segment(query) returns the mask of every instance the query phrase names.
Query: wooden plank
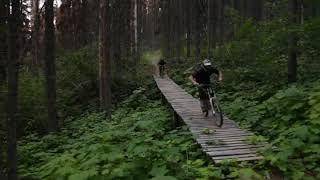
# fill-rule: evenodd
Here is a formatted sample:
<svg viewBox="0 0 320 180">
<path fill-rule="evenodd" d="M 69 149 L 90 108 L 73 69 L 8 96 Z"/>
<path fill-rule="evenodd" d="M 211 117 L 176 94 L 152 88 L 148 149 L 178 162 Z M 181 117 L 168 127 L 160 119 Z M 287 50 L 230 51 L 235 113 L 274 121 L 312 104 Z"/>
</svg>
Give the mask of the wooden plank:
<svg viewBox="0 0 320 180">
<path fill-rule="evenodd" d="M 219 156 L 211 156 L 211 159 L 216 160 L 232 159 L 243 158 L 256 157 L 260 156 L 256 154 L 242 154 L 240 155 L 235 155 Z"/>
<path fill-rule="evenodd" d="M 192 129 L 195 127 L 190 127 L 190 129 L 191 131 L 200 135 L 208 135 L 203 133 L 205 132 L 203 131 L 207 131 L 205 130 L 208 129 L 212 131 L 212 134 L 209 134 L 213 136 L 216 135 L 227 135 L 225 136 L 230 135 L 254 135 L 251 133 L 239 130 L 232 130 L 234 131 L 230 130 L 235 128 L 233 127 L 229 127 L 230 131 L 227 130 L 229 129 L 220 129 L 216 128 L 216 129 L 211 128 L 206 128 L 208 127 L 204 126 L 199 129 Z"/>
<path fill-rule="evenodd" d="M 211 130 L 213 131 L 212 135 L 217 134 L 227 134 L 225 135 L 230 134 L 250 134 L 250 133 L 240 129 L 234 128 L 222 129 L 217 127 L 213 128 L 215 126 L 208 127 L 210 126 L 206 126 L 206 124 L 200 124 L 204 126 L 200 127 L 198 125 L 198 127 L 196 130 L 192 123 L 188 123 L 188 125 L 191 125 L 190 129 L 192 130 L 190 131 L 197 132 L 201 133 L 207 129 Z"/>
<path fill-rule="evenodd" d="M 221 146 L 222 145 L 230 144 L 228 145 L 235 144 L 246 144 L 251 145 L 253 144 L 249 144 L 245 141 L 241 140 L 218 140 L 212 139 L 218 143 L 220 142 Z M 203 144 L 207 144 L 213 141 L 211 140 L 206 140 L 200 139 L 196 139 L 198 143 Z M 266 144 L 262 142 L 260 143 L 258 144 Z"/>
<path fill-rule="evenodd" d="M 211 134 L 204 134 L 202 133 L 197 135 L 197 138 L 204 139 L 213 139 L 211 138 L 218 139 L 247 139 L 248 137 L 252 137 L 252 135 L 249 135 L 245 133 L 237 134 L 230 133 L 226 134 L 220 134 L 222 133 L 218 134 L 219 133 Z"/>
<path fill-rule="evenodd" d="M 238 134 L 236 133 L 242 134 L 246 134 L 253 135 L 253 133 L 252 133 L 235 128 L 237 127 L 232 127 L 227 129 L 223 129 L 213 126 L 200 126 L 202 127 L 198 126 L 196 127 L 192 126 L 191 128 L 190 126 L 190 130 L 194 132 L 201 132 L 199 133 L 203 132 L 203 131 L 208 129 L 213 131 L 214 133 L 211 134 L 219 134 L 217 133 L 224 134 Z"/>
<path fill-rule="evenodd" d="M 207 122 L 211 124 L 213 124 L 215 120 L 213 119 L 207 119 L 203 118 L 195 117 L 190 116 L 191 119 L 192 117 L 192 121 L 193 120 L 200 123 L 203 122 Z M 238 127 L 238 125 L 236 123 L 228 121 L 224 121 L 223 125 L 229 125 L 233 125 Z M 218 129 L 223 129 L 224 127 L 225 126 L 221 126 L 223 127 Z M 189 113 L 191 113 L 190 111 Z"/>
<path fill-rule="evenodd" d="M 243 139 L 232 139 L 228 140 L 230 139 L 226 139 L 210 138 L 197 138 L 198 142 L 204 142 L 202 143 L 212 142 L 213 140 L 218 142 L 218 141 L 222 143 L 242 143 L 240 142 L 248 143 Z"/>
<path fill-rule="evenodd" d="M 190 95 L 185 92 L 180 91 L 172 92 L 166 91 L 162 91 L 162 94 L 168 97 L 176 97 L 178 99 L 184 100 L 181 98 L 185 98 L 193 101 L 195 102 L 198 100 L 196 100 Z"/>
<path fill-rule="evenodd" d="M 233 150 L 219 151 L 207 151 L 205 150 L 206 153 L 213 157 L 226 156 L 235 155 L 233 156 L 243 155 L 254 154 L 255 156 L 256 152 L 255 150 L 247 149 L 241 149 L 243 150 L 238 149 L 237 150 Z"/>
<path fill-rule="evenodd" d="M 256 148 L 254 145 L 249 145 L 242 143 L 240 144 L 235 144 L 219 145 L 210 145 L 200 144 L 200 146 L 201 146 L 203 150 L 215 152 L 213 151 L 224 151 L 229 150 L 252 149 L 259 150 L 257 149 L 262 149 L 265 147 L 260 145 L 258 146 L 257 144 Z"/>
<path fill-rule="evenodd" d="M 229 131 L 214 131 L 214 129 L 209 129 L 213 132 L 210 134 L 205 134 L 204 131 L 206 131 L 204 127 L 204 130 L 198 131 L 200 130 L 195 130 L 197 131 L 190 129 L 190 130 L 196 134 L 201 135 L 199 136 L 204 135 L 208 135 L 212 136 L 216 135 L 219 136 L 219 135 L 223 136 L 226 135 L 224 136 L 233 135 L 249 135 L 253 136 L 253 134 L 241 131 L 227 132 Z"/>
<path fill-rule="evenodd" d="M 222 145 L 220 146 L 224 145 L 239 144 L 248 144 L 244 141 L 229 141 L 219 140 L 221 141 L 217 140 L 213 140 L 219 144 L 217 145 Z M 208 145 L 206 144 L 213 142 L 212 140 L 206 140 L 196 139 L 199 144 L 204 144 Z"/>
<path fill-rule="evenodd" d="M 246 142 L 248 140 L 245 138 L 233 138 L 235 137 L 231 138 L 221 138 L 215 137 L 211 138 L 213 137 L 208 138 L 206 137 L 201 137 L 203 138 L 198 138 L 196 139 L 207 141 L 214 140 L 227 142 L 231 141 L 229 142 L 238 141 L 242 141 Z"/>
<path fill-rule="evenodd" d="M 264 158 L 261 156 L 257 156 L 253 157 L 243 157 L 234 159 L 230 159 L 230 160 L 241 161 L 250 161 L 261 160 Z M 220 160 L 214 160 L 215 163 L 220 163 L 226 160 L 229 160 L 227 159 L 222 159 Z"/>
<path fill-rule="evenodd" d="M 219 135 L 209 136 L 210 139 L 217 139 L 232 138 L 230 139 L 234 138 L 238 138 L 240 137 L 244 138 L 253 137 L 250 135 L 234 135 L 233 134 L 229 135 L 225 136 L 227 135 Z M 199 134 L 197 138 L 203 138 L 201 137 L 205 138 L 206 137 L 201 135 L 200 137 Z"/>
<path fill-rule="evenodd" d="M 236 143 L 230 144 L 232 143 L 228 144 L 230 143 L 226 144 L 221 144 L 213 145 L 209 145 L 204 142 L 200 143 L 199 143 L 202 147 L 206 148 L 213 147 L 231 147 L 246 146 L 252 146 L 250 145 L 242 142 L 238 143 Z"/>
<path fill-rule="evenodd" d="M 250 136 L 234 136 L 230 135 L 232 136 L 211 136 L 207 137 L 203 136 L 199 137 L 198 135 L 197 139 L 210 141 L 211 140 L 241 140 L 246 141 L 248 137 L 252 137 Z"/>
<path fill-rule="evenodd" d="M 248 132 L 241 130 L 231 130 L 237 128 L 235 127 L 231 127 L 227 129 L 224 129 L 214 128 L 206 126 L 198 127 L 198 129 L 195 129 L 195 128 L 191 126 L 190 129 L 192 131 L 195 133 L 198 133 L 199 135 L 203 135 L 207 128 L 208 129 L 212 131 L 213 131 L 213 133 L 209 135 L 242 135 L 244 134 L 249 135 L 253 135 L 253 133 Z M 230 129 L 230 131 L 227 130 Z"/>
<path fill-rule="evenodd" d="M 248 149 L 255 149 L 256 151 L 264 147 L 261 145 L 243 145 L 241 146 L 228 147 L 224 147 L 214 146 L 216 147 L 209 146 L 205 148 L 204 149 L 208 151 L 222 151 L 233 150 Z"/>
</svg>

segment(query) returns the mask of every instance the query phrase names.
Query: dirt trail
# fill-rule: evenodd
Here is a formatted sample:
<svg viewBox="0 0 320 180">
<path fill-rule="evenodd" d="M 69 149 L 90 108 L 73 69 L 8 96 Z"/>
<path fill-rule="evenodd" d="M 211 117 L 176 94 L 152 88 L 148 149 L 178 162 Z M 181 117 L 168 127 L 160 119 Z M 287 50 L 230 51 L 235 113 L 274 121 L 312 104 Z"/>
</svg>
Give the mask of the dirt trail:
<svg viewBox="0 0 320 180">
<path fill-rule="evenodd" d="M 150 74 L 159 74 L 158 71 L 157 65 L 158 61 L 162 58 L 162 54 L 160 50 L 155 50 L 153 51 L 149 51 L 144 53 L 143 56 L 143 60 L 149 64 L 150 64 Z"/>
<path fill-rule="evenodd" d="M 143 59 L 145 60 L 151 64 L 154 65 L 156 65 L 158 61 L 159 61 L 162 56 L 162 54 L 160 50 L 157 50 L 153 51 L 149 51 L 145 53 L 144 52 Z"/>
</svg>

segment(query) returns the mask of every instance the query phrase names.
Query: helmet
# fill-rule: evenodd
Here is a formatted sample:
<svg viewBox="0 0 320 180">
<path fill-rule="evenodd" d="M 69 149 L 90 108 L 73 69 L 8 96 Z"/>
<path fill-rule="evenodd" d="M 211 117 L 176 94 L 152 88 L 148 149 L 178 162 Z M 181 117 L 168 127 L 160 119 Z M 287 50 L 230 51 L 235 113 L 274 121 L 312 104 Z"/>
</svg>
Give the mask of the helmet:
<svg viewBox="0 0 320 180">
<path fill-rule="evenodd" d="M 210 60 L 209 59 L 205 59 L 203 62 L 203 65 L 206 66 L 211 66 L 212 64 Z"/>
</svg>

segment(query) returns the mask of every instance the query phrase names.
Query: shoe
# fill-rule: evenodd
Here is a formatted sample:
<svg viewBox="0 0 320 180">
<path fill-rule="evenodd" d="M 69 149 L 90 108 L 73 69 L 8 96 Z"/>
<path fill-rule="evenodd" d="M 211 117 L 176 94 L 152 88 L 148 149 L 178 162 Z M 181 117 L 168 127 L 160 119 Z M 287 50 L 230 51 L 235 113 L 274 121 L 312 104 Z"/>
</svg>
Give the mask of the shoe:
<svg viewBox="0 0 320 180">
<path fill-rule="evenodd" d="M 212 112 L 214 116 L 216 113 L 213 109 Z"/>
</svg>

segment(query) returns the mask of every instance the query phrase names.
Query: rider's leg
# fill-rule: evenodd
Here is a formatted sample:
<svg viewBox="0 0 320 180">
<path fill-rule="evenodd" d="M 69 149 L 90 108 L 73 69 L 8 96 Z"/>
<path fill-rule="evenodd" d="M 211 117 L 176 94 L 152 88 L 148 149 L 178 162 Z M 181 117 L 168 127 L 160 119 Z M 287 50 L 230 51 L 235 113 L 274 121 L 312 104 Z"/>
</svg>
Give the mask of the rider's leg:
<svg viewBox="0 0 320 180">
<path fill-rule="evenodd" d="M 159 67 L 159 72 L 161 77 L 165 76 L 164 75 L 164 67 L 165 66 L 161 65 Z"/>
<path fill-rule="evenodd" d="M 205 101 L 207 109 L 210 110 L 211 108 L 210 100 L 208 99 L 205 100 Z"/>
<path fill-rule="evenodd" d="M 166 67 L 162 66 L 162 76 L 165 76 L 165 68 Z"/>
<path fill-rule="evenodd" d="M 206 112 L 206 108 L 207 110 L 205 100 L 200 99 L 200 103 L 202 111 L 202 112 Z"/>
<path fill-rule="evenodd" d="M 198 91 L 199 91 L 200 103 L 202 111 L 202 112 L 206 113 L 210 110 L 209 107 L 210 107 L 209 98 L 207 94 L 203 88 L 199 88 Z"/>
</svg>

